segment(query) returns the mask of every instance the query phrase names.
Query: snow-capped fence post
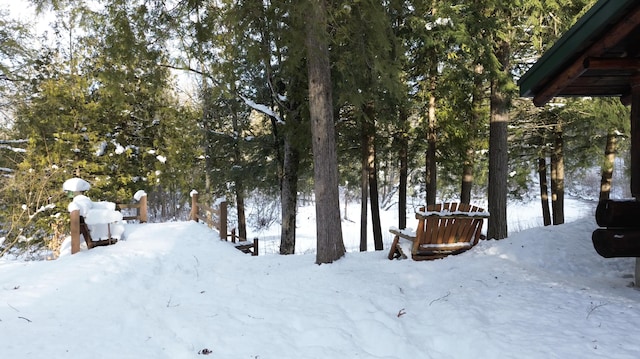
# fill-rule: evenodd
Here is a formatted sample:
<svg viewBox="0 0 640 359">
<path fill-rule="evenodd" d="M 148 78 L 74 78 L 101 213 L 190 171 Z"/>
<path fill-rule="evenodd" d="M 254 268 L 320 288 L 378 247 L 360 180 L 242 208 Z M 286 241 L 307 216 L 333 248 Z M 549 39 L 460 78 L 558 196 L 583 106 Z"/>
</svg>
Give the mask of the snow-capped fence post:
<svg viewBox="0 0 640 359">
<path fill-rule="evenodd" d="M 140 220 L 141 223 L 146 223 L 148 219 L 147 194 L 146 196 L 146 192 L 145 195 L 141 197 L 139 210 Z"/>
<path fill-rule="evenodd" d="M 196 221 L 197 223 L 198 219 L 198 192 L 194 190 L 192 190 L 190 194 L 190 195 L 192 199 L 190 216 L 190 220 Z"/>
</svg>

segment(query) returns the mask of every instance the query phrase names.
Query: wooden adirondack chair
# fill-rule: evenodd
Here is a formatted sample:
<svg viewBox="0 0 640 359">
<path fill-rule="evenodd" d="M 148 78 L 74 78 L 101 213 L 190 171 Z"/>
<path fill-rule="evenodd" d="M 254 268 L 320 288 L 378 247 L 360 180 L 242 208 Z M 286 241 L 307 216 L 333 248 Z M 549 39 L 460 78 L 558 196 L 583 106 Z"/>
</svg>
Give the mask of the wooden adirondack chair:
<svg viewBox="0 0 640 359">
<path fill-rule="evenodd" d="M 418 227 L 415 233 L 409 233 L 396 229 L 389 229 L 395 236 L 389 254 L 389 259 L 406 258 L 399 241 L 403 238 L 412 241 L 411 254 L 413 260 L 428 260 L 441 258 L 454 254 L 465 252 L 477 244 L 481 237 L 481 232 L 484 219 L 489 217 L 489 214 L 479 207 L 467 204 L 449 203 L 444 203 L 426 207 L 426 212 L 423 206 L 416 214 L 418 221 Z"/>
</svg>

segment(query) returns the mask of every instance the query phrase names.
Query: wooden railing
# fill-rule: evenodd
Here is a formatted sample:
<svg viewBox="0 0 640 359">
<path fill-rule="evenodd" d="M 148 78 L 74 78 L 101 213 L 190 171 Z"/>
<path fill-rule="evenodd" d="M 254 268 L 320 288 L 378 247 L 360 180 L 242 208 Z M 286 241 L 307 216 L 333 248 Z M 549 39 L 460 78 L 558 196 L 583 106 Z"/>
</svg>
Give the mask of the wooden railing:
<svg viewBox="0 0 640 359">
<path fill-rule="evenodd" d="M 192 205 L 190 215 L 190 220 L 205 222 L 209 227 L 217 229 L 221 240 L 227 241 L 231 241 L 237 249 L 254 256 L 258 256 L 258 237 L 251 242 L 246 239 L 236 235 L 236 230 L 234 227 L 229 233 L 227 222 L 227 202 L 221 202 L 214 208 L 198 203 L 198 194 L 194 190 L 191 194 L 192 200 Z M 80 251 L 80 235 L 87 229 L 78 209 L 70 212 L 71 248 L 71 255 Z M 145 193 L 137 197 L 139 202 L 126 204 L 122 203 L 115 204 L 118 209 L 136 209 L 136 215 L 123 216 L 123 220 L 137 220 L 141 223 L 146 223 L 148 220 L 148 214 L 147 197 Z M 103 241 L 96 241 L 102 245 L 107 244 L 107 240 Z M 115 243 L 115 241 L 108 240 L 108 244 Z"/>
<path fill-rule="evenodd" d="M 227 203 L 223 201 L 215 208 L 203 205 L 198 203 L 199 197 L 198 193 L 192 190 L 191 194 L 192 202 L 191 206 L 190 219 L 197 222 L 202 221 L 206 223 L 210 228 L 214 228 L 218 230 L 220 235 L 221 240 L 227 240 Z"/>
<path fill-rule="evenodd" d="M 141 196 L 138 203 L 132 203 L 126 204 L 122 203 L 116 204 L 117 208 L 121 209 L 136 209 L 136 215 L 123 216 L 123 220 L 137 220 L 141 223 L 146 223 L 148 220 L 148 213 L 147 198 L 146 194 Z"/>
<path fill-rule="evenodd" d="M 229 233 L 227 222 L 227 202 L 225 201 L 220 202 L 216 209 L 199 203 L 198 201 L 199 197 L 198 193 L 194 189 L 191 193 L 192 202 L 190 215 L 190 219 L 197 222 L 202 221 L 206 223 L 210 228 L 214 228 L 218 230 L 220 239 L 226 241 L 231 240 L 235 247 L 243 252 L 254 256 L 258 256 L 258 238 L 254 238 L 252 243 L 246 240 L 248 239 L 236 236 L 236 230 L 234 227 Z"/>
</svg>

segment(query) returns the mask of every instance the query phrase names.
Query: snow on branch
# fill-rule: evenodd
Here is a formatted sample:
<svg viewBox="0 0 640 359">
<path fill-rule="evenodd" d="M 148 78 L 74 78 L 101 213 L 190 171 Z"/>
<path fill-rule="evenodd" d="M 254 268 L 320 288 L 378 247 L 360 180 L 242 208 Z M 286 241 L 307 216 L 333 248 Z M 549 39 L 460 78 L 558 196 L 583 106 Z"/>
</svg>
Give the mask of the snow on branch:
<svg viewBox="0 0 640 359">
<path fill-rule="evenodd" d="M 280 124 L 284 124 L 284 122 L 275 112 L 271 110 L 268 106 L 260 104 L 257 104 L 251 100 L 241 95 L 240 96 L 240 97 L 247 105 L 255 110 L 273 118 Z"/>
<path fill-rule="evenodd" d="M 18 153 L 25 153 L 26 151 L 25 149 L 21 148 L 13 147 L 8 145 L 0 144 L 0 149 L 5 149 Z"/>
</svg>

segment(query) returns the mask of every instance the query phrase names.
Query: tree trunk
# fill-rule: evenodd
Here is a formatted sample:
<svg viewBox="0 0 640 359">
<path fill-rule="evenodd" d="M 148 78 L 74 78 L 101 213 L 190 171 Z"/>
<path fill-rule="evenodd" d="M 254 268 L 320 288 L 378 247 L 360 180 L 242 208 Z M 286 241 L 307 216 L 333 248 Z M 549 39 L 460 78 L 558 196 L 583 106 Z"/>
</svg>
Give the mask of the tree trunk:
<svg viewBox="0 0 640 359">
<path fill-rule="evenodd" d="M 496 52 L 496 56 L 502 67 L 500 73 L 491 80 L 490 108 L 489 166 L 488 187 L 488 210 L 491 215 L 488 221 L 487 237 L 491 239 L 502 239 L 507 237 L 507 199 L 508 155 L 507 130 L 509 119 L 509 97 L 506 86 L 509 76 L 509 43 L 501 42 Z"/>
<path fill-rule="evenodd" d="M 211 194 L 211 173 L 213 170 L 212 159 L 214 156 L 213 151 L 212 138 L 210 126 L 210 120 L 206 114 L 207 109 L 206 103 L 207 99 L 205 99 L 205 113 L 203 113 L 202 123 L 202 127 L 204 132 L 205 158 L 205 185 L 204 192 L 207 196 Z"/>
<path fill-rule="evenodd" d="M 247 239 L 246 222 L 245 212 L 244 195 L 244 186 L 242 181 L 236 181 L 236 186 L 235 184 L 236 192 L 237 215 L 238 217 L 238 235 L 240 238 Z"/>
<path fill-rule="evenodd" d="M 435 79 L 432 82 L 432 93 L 430 97 L 428 115 L 427 143 L 426 164 L 426 205 L 432 205 L 436 203 L 437 183 L 437 173 L 436 150 L 437 143 L 436 124 L 437 119 L 435 114 L 436 104 L 436 99 L 433 93 L 435 90 Z"/>
<path fill-rule="evenodd" d="M 239 237 L 245 239 L 247 238 L 244 199 L 244 185 L 242 175 L 236 172 L 234 175 L 236 202 L 237 206 L 238 226 L 238 233 Z M 240 136 L 241 132 L 238 121 L 237 113 L 234 113 L 232 119 L 233 130 L 236 135 L 234 146 L 234 164 L 240 168 L 243 168 L 242 161 L 242 153 L 240 147 Z"/>
<path fill-rule="evenodd" d="M 607 136 L 607 140 L 605 150 L 604 163 L 603 161 L 602 171 L 599 201 L 606 200 L 610 198 L 610 193 L 612 185 L 612 180 L 614 165 L 615 158 L 617 150 L 617 144 L 616 135 L 614 131 L 610 131 Z"/>
<path fill-rule="evenodd" d="M 407 113 L 403 108 L 400 112 L 400 120 L 402 131 L 400 135 L 399 146 L 399 160 L 400 164 L 399 175 L 399 184 L 398 215 L 398 228 L 402 229 L 406 229 L 407 215 L 406 217 L 407 209 L 407 194 L 408 172 L 408 136 L 405 130 L 408 117 Z"/>
<path fill-rule="evenodd" d="M 460 202 L 466 204 L 470 204 L 471 198 L 471 190 L 473 183 L 473 158 L 474 150 L 471 148 L 467 148 L 465 155 L 465 159 L 463 165 L 463 169 L 462 182 L 461 189 Z"/>
<path fill-rule="evenodd" d="M 372 214 L 371 216 L 372 220 L 374 243 L 375 250 L 382 250 L 383 248 L 381 224 L 380 223 L 380 213 L 378 187 L 378 178 L 375 145 L 375 118 L 373 104 L 367 104 L 364 109 L 365 115 L 364 121 L 366 122 L 367 146 L 368 151 L 367 162 L 369 193 Z"/>
<path fill-rule="evenodd" d="M 284 155 L 283 170 L 281 186 L 281 200 L 282 218 L 281 235 L 280 254 L 295 254 L 296 227 L 296 219 L 298 180 L 299 158 L 299 152 L 291 142 L 291 135 L 286 135 L 284 145 Z"/>
<path fill-rule="evenodd" d="M 338 187 L 338 172 L 334 122 L 333 117 L 332 90 L 328 47 L 326 15 L 326 0 L 308 0 L 310 7 L 304 14 L 306 28 L 305 41 L 307 56 L 309 100 L 314 168 L 314 187 L 316 199 L 316 215 L 317 247 L 316 264 L 331 263 L 345 255 L 345 250 L 341 227 Z"/>
<path fill-rule="evenodd" d="M 546 160 L 543 156 L 538 159 L 538 171 L 540 187 L 541 203 L 542 207 L 543 221 L 545 227 L 551 225 L 551 216 L 549 206 L 548 188 L 547 175 L 547 167 Z"/>
<path fill-rule="evenodd" d="M 555 135 L 554 147 L 551 158 L 551 183 L 552 205 L 552 217 L 554 225 L 564 224 L 564 168 L 563 145 L 563 134 L 560 125 L 558 125 Z"/>
<path fill-rule="evenodd" d="M 471 192 L 474 180 L 475 151 L 474 147 L 477 141 L 478 131 L 482 118 L 482 102 L 484 90 L 482 74 L 484 70 L 483 65 L 477 64 L 474 69 L 474 85 L 471 106 L 472 112 L 470 122 L 470 135 L 467 142 L 467 147 L 463 164 L 463 172 L 460 199 L 461 203 L 470 204 L 471 200 Z"/>
<path fill-rule="evenodd" d="M 361 139 L 361 203 L 360 230 L 360 251 L 365 253 L 368 249 L 368 243 L 367 245 L 368 237 L 367 229 L 368 217 L 368 188 L 369 184 L 368 165 L 368 138 L 365 120 L 361 124 Z"/>
</svg>

